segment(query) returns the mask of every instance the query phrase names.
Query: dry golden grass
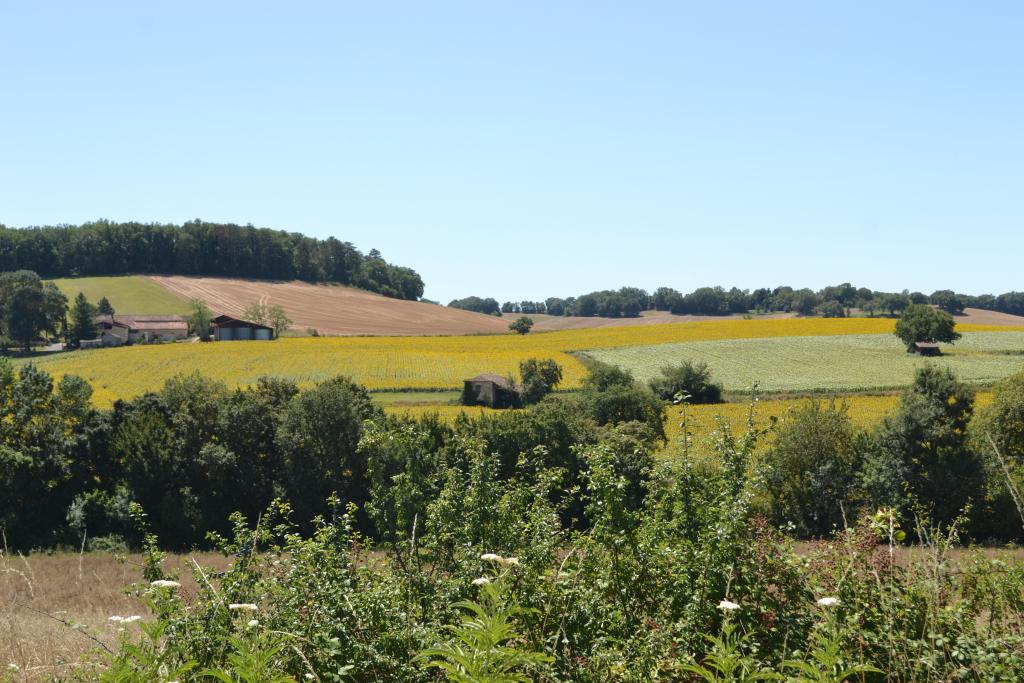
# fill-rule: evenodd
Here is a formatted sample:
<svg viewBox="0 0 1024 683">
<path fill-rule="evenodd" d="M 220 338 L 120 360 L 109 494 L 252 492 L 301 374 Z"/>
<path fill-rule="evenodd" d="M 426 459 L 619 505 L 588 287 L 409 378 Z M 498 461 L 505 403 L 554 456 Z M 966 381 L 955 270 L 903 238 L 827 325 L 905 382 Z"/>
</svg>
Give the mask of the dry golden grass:
<svg viewBox="0 0 1024 683">
<path fill-rule="evenodd" d="M 145 606 L 138 600 L 125 594 L 125 587 L 142 580 L 138 556 L 128 556 L 122 564 L 109 554 L 88 553 L 83 555 L 67 554 L 18 556 L 0 555 L 0 676 L 12 664 L 19 668 L 18 680 L 48 680 L 69 675 L 76 669 L 86 671 L 95 665 L 101 646 L 85 634 L 90 634 L 109 648 L 116 648 L 119 636 L 118 625 L 109 621 L 109 616 L 148 616 Z M 194 594 L 196 587 L 187 568 L 191 556 L 169 556 L 166 564 L 167 568 L 180 569 L 184 594 Z M 199 554 L 194 557 L 204 567 L 226 567 L 228 559 L 216 554 Z M 137 624 L 129 624 L 125 629 L 138 629 Z"/>
</svg>

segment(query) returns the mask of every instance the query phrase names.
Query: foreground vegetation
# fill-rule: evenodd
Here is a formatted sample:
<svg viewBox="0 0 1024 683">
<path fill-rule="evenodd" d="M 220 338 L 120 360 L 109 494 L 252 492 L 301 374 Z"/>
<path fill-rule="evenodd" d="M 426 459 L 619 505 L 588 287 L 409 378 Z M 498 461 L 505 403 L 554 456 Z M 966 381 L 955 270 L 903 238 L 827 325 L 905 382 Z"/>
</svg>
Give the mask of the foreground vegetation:
<svg viewBox="0 0 1024 683">
<path fill-rule="evenodd" d="M 1000 383 L 979 411 L 973 391 L 941 366 L 926 365 L 876 426 L 859 428 L 841 402 L 801 401 L 779 419 L 759 420 L 752 411 L 738 430 L 723 418 L 708 435 L 709 451 L 696 452 L 695 409 L 678 404 L 676 449 L 664 450 L 664 402 L 620 367 L 594 363 L 574 395 L 549 395 L 525 410 L 441 419 L 386 416 L 363 387 L 340 376 L 303 390 L 286 380 L 265 378 L 237 390 L 198 375 L 175 376 L 161 389 L 103 411 L 92 407 L 88 383 L 68 375 L 56 383 L 37 367 L 0 365 L 0 525 L 8 548 L 143 549 L 142 581 L 133 589 L 149 611 L 112 615 L 119 627 L 77 671 L 106 680 L 605 681 L 678 680 L 1018 680 L 1024 673 L 1024 564 L 980 554 L 951 555 L 964 542 L 1019 542 L 1024 536 L 1019 494 L 1024 482 L 1024 373 Z M 230 563 L 177 569 L 164 566 L 162 548 L 217 548 Z M 798 553 L 793 539 L 831 539 Z M 663 377 L 703 377 L 698 367 Z"/>
<path fill-rule="evenodd" d="M 101 407 L 160 388 L 165 380 L 177 373 L 197 371 L 231 386 L 253 385 L 265 368 L 274 368 L 274 374 L 305 386 L 344 373 L 372 390 L 425 389 L 461 389 L 463 379 L 487 372 L 505 375 L 516 373 L 520 362 L 535 357 L 555 360 L 564 370 L 562 389 L 579 389 L 587 368 L 573 353 L 588 350 L 699 341 L 785 337 L 853 335 L 880 335 L 896 357 L 903 353 L 899 341 L 891 336 L 895 322 L 887 319 L 818 319 L 728 320 L 709 322 L 563 331 L 540 334 L 438 337 L 362 337 L 283 339 L 271 343 L 225 342 L 204 345 L 180 344 L 85 351 L 32 360 L 55 376 L 73 374 L 86 378 L 94 388 L 94 399 Z M 1015 328 L 961 325 L 962 332 L 1012 332 Z"/>
</svg>

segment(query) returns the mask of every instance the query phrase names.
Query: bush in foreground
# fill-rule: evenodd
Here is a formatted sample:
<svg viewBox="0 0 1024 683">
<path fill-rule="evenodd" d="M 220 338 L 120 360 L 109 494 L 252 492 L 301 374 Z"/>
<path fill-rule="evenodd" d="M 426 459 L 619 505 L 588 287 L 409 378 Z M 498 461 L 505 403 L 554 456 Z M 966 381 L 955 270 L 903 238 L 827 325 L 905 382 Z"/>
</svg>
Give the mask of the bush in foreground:
<svg viewBox="0 0 1024 683">
<path fill-rule="evenodd" d="M 684 456 L 643 469 L 644 498 L 633 499 L 623 451 L 607 442 L 581 448 L 588 530 L 575 532 L 560 523 L 560 507 L 551 494 L 565 486 L 563 469 L 538 467 L 542 453 L 520 459 L 513 476 L 499 479 L 497 459 L 472 440 L 461 443 L 432 494 L 419 498 L 399 492 L 393 499 L 400 512 L 406 500 L 420 499 L 417 509 L 404 509 L 405 530 L 375 548 L 357 531 L 352 509 L 334 499 L 310 536 L 299 533 L 286 503 L 275 503 L 254 526 L 236 514 L 231 534 L 213 538 L 222 551 L 237 558 L 225 573 L 215 574 L 196 567 L 197 595 L 184 594 L 173 577 L 163 576 L 153 537 L 146 535 L 150 559 L 140 592 L 152 605 L 154 619 L 106 662 L 105 680 L 194 680 L 213 675 L 223 680 L 514 681 L 782 680 L 846 681 L 1019 680 L 1024 674 L 1024 627 L 1019 618 L 1024 592 L 1024 569 L 976 555 L 953 561 L 949 551 L 958 538 L 957 524 L 939 533 L 919 520 L 917 534 L 930 543 L 904 561 L 896 561 L 902 521 L 894 510 L 882 510 L 807 557 L 798 556 L 788 540 L 750 512 L 756 485 L 749 475 L 759 432 L 733 436 L 725 424 L 717 444 L 722 467 L 718 474 L 698 476 Z M 416 480 L 416 461 L 410 458 L 389 478 L 397 485 Z"/>
</svg>

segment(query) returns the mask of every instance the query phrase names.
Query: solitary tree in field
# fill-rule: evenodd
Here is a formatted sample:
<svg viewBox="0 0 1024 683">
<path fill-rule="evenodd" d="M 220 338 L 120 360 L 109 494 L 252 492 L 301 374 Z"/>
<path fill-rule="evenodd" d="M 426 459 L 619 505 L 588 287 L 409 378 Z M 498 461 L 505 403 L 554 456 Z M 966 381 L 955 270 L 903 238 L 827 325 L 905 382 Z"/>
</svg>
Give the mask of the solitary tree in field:
<svg viewBox="0 0 1024 683">
<path fill-rule="evenodd" d="M 509 325 L 509 329 L 519 334 L 524 335 L 529 333 L 534 323 L 533 323 L 532 319 L 526 316 L 521 316 L 514 321 Z"/>
<path fill-rule="evenodd" d="M 926 304 L 911 304 L 904 311 L 896 325 L 894 333 L 905 344 L 909 345 L 915 342 L 938 342 L 953 343 L 962 336 L 954 331 L 955 323 L 951 315 L 941 310 L 937 310 Z"/>
</svg>

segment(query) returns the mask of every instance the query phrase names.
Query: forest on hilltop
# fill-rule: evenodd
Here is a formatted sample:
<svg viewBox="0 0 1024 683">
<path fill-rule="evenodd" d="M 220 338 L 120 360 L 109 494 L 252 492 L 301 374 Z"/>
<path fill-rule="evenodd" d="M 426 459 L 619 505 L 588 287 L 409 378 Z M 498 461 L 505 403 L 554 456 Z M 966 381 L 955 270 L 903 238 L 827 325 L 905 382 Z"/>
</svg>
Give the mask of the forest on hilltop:
<svg viewBox="0 0 1024 683">
<path fill-rule="evenodd" d="M 0 225 L 0 271 L 32 270 L 45 278 L 132 274 L 168 274 L 329 282 L 353 286 L 394 298 L 416 300 L 423 296 L 424 284 L 418 273 L 410 268 L 389 264 L 375 249 L 364 255 L 352 244 L 332 237 L 322 240 L 286 231 L 196 220 L 181 225 L 131 222 L 120 223 L 103 220 L 75 225 L 33 227 L 16 229 Z"/>
</svg>

